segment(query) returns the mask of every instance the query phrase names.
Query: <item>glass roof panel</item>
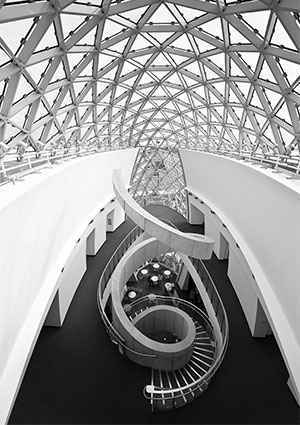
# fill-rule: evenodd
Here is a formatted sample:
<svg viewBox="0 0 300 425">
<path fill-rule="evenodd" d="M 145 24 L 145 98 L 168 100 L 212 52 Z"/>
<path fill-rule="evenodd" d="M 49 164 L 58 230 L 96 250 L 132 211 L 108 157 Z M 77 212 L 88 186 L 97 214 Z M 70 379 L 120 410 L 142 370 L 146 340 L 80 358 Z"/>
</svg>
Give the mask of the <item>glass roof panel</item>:
<svg viewBox="0 0 300 425">
<path fill-rule="evenodd" d="M 0 10 L 16 11 L 17 21 L 0 21 L 0 69 L 3 77 L 0 83 L 0 112 L 7 121 L 6 126 L 0 124 L 4 143 L 12 150 L 20 140 L 25 142 L 23 149 L 36 149 L 35 141 L 40 140 L 47 148 L 68 142 L 68 148 L 80 144 L 91 148 L 104 146 L 113 148 L 129 141 L 131 146 L 142 146 L 133 177 L 133 193 L 140 197 L 147 191 L 155 190 L 158 196 L 162 196 L 173 184 L 176 197 L 182 203 L 176 207 L 186 211 L 184 184 L 177 149 L 182 145 L 215 150 L 219 147 L 230 150 L 270 150 L 294 156 L 299 156 L 299 144 L 293 135 L 300 134 L 299 111 L 299 11 L 294 2 L 292 10 L 285 6 L 285 2 L 276 2 L 276 8 L 265 2 L 256 8 L 256 1 L 225 1 L 187 2 L 172 0 L 142 2 L 138 1 L 117 1 L 93 4 L 86 0 L 69 4 L 61 0 L 55 0 L 51 5 L 53 16 L 46 11 L 39 16 L 27 19 L 27 14 L 20 16 L 17 1 L 0 2 Z M 165 164 L 154 182 L 155 157 Z M 230 6 L 220 14 L 220 4 Z M 23 1 L 30 11 L 32 1 Z M 168 164 L 176 164 L 176 170 Z"/>
</svg>

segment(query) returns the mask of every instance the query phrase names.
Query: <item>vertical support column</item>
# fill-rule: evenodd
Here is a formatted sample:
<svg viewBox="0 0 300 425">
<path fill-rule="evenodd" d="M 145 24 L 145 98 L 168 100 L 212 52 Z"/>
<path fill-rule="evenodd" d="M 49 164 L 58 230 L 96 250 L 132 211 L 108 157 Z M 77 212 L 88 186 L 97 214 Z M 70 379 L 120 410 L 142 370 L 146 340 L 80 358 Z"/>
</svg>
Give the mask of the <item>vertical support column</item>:
<svg viewBox="0 0 300 425">
<path fill-rule="evenodd" d="M 95 256 L 98 251 L 106 240 L 106 217 L 104 212 L 99 218 L 96 223 L 94 228 L 88 236 L 86 242 L 86 254 L 88 255 Z"/>
<path fill-rule="evenodd" d="M 125 221 L 125 213 L 123 209 L 120 205 L 118 201 L 112 200 L 113 204 L 113 207 L 111 211 L 107 214 L 106 229 L 107 232 L 112 232 L 121 224 Z"/>
<path fill-rule="evenodd" d="M 269 325 L 268 320 L 253 287 L 253 277 L 251 272 L 246 263 L 239 257 L 243 254 L 239 253 L 238 248 L 234 249 L 230 246 L 228 270 L 228 276 L 232 284 L 240 302 L 253 338 L 254 337 L 264 337 L 272 332 Z"/>
<path fill-rule="evenodd" d="M 215 242 L 213 250 L 219 260 L 227 259 L 228 258 L 229 250 L 229 245 L 227 241 L 220 231 L 216 227 L 213 222 L 208 215 L 205 215 L 205 235 L 211 237 Z"/>
<path fill-rule="evenodd" d="M 86 247 L 85 240 L 76 248 L 72 257 L 69 262 L 61 272 L 62 274 L 59 280 L 59 285 L 58 290 L 55 296 L 44 323 L 45 326 L 62 326 L 63 323 L 68 310 L 78 286 L 86 270 Z"/>
<path fill-rule="evenodd" d="M 190 197 L 189 199 L 189 223 L 193 225 L 200 225 L 204 223 L 204 214 L 196 207 L 192 204 L 191 199 Z"/>
</svg>

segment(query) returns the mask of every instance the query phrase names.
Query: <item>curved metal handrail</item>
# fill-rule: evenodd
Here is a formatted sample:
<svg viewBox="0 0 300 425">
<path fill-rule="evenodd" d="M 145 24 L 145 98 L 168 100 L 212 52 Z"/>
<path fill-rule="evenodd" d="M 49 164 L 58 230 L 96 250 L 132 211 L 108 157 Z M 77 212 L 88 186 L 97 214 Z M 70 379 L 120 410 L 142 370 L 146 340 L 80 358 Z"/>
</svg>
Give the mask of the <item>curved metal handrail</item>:
<svg viewBox="0 0 300 425">
<path fill-rule="evenodd" d="M 189 149 L 198 151 L 203 152 L 234 158 L 241 161 L 253 161 L 254 164 L 258 164 L 265 168 L 269 167 L 273 169 L 273 172 L 277 172 L 280 170 L 286 173 L 289 176 L 286 178 L 300 178 L 300 157 L 292 157 L 287 155 L 279 154 L 268 152 L 252 152 L 244 150 L 238 151 L 230 151 L 219 149 L 206 149 L 199 147 L 192 146 L 194 147 L 189 147 Z"/>
<path fill-rule="evenodd" d="M 214 284 L 212 279 L 202 261 L 197 259 L 191 259 L 191 260 L 197 271 L 207 291 L 215 311 L 220 328 L 220 332 L 222 336 L 222 345 L 220 348 L 216 343 L 216 352 L 217 354 L 210 369 L 201 377 L 189 384 L 176 388 L 168 388 L 149 385 L 145 386 L 143 390 L 144 396 L 154 402 L 171 400 L 174 408 L 176 398 L 178 399 L 187 394 L 198 389 L 201 391 L 199 395 L 207 388 L 209 383 L 217 371 L 223 360 L 228 346 L 229 338 L 229 325 L 227 315 L 222 301 Z M 165 409 L 169 408 L 165 405 Z M 151 408 L 154 408 L 153 403 Z M 202 275 L 199 274 L 201 270 Z"/>
<path fill-rule="evenodd" d="M 53 150 L 44 150 L 37 152 L 27 152 L 21 156 L 8 154 L 2 158 L 0 158 L 0 185 L 11 182 L 14 184 L 20 178 L 45 168 L 48 168 L 53 165 L 62 162 L 68 161 L 75 158 L 82 157 L 112 150 L 119 150 L 125 148 L 117 147 L 115 149 L 112 147 L 108 149 L 106 148 L 96 149 L 98 148 L 90 149 L 82 149 L 64 150 L 66 149 L 51 151 Z M 16 164 L 10 166 L 10 162 L 19 162 Z"/>
<path fill-rule="evenodd" d="M 127 346 L 125 340 L 117 331 L 109 320 L 104 310 L 102 303 L 102 296 L 112 274 L 120 258 L 143 231 L 142 229 L 136 226 L 127 235 L 118 246 L 114 252 L 102 273 L 98 284 L 97 297 L 97 303 L 101 318 L 105 326 L 107 332 L 112 342 L 116 343 L 123 352 L 124 355 L 128 351 L 136 355 L 149 358 L 150 357 L 154 359 L 155 355 L 137 352 L 131 348 Z"/>
<path fill-rule="evenodd" d="M 178 297 L 173 296 L 169 296 L 155 295 L 155 305 L 169 305 L 173 306 L 176 305 L 176 307 L 180 308 L 187 313 L 192 317 L 198 320 L 200 315 L 201 319 L 201 324 L 203 324 L 207 333 L 212 341 L 216 344 L 218 343 L 215 339 L 213 329 L 210 321 L 208 316 L 199 308 L 190 302 Z M 139 298 L 135 300 L 130 304 L 131 308 L 130 313 L 133 313 L 141 309 L 141 307 L 149 307 L 149 295 L 144 296 Z M 194 316 L 190 315 L 190 310 L 194 311 Z M 150 302 L 153 303 L 153 301 Z"/>
<path fill-rule="evenodd" d="M 201 278 L 213 305 L 220 328 L 220 332 L 222 336 L 222 346 L 219 347 L 210 323 L 209 319 L 205 313 L 193 304 L 180 298 L 174 297 L 166 297 L 157 295 L 156 299 L 158 303 L 169 303 L 173 305 L 184 307 L 194 311 L 197 316 L 201 316 L 204 327 L 209 337 L 215 344 L 215 357 L 212 365 L 208 371 L 201 377 L 189 384 L 178 388 L 168 388 L 149 385 L 145 386 L 143 390 L 145 397 L 153 402 L 161 400 L 170 400 L 174 401 L 183 395 L 199 389 L 202 393 L 207 387 L 220 365 L 225 355 L 228 344 L 229 336 L 229 327 L 226 312 L 223 304 L 208 272 L 201 260 L 196 259 L 192 259 L 193 264 Z M 101 317 L 112 341 L 118 345 L 120 350 L 126 355 L 126 351 L 142 356 L 155 357 L 153 354 L 146 354 L 137 352 L 128 347 L 125 340 L 115 329 L 112 324 L 108 319 L 102 304 L 102 297 L 105 289 L 114 270 L 120 259 L 130 246 L 143 231 L 137 225 L 121 242 L 103 271 L 98 284 L 97 301 Z M 140 308 L 141 305 L 146 304 L 149 308 L 149 297 L 145 296 L 136 300 L 131 303 L 131 310 Z"/>
</svg>

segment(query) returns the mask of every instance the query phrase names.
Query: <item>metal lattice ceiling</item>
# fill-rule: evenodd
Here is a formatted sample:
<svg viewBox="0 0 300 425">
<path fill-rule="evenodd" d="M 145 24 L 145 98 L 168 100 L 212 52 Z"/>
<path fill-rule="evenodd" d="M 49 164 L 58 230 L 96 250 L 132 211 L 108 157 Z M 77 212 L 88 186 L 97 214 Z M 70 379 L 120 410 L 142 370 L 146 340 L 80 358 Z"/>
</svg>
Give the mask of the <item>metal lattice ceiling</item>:
<svg viewBox="0 0 300 425">
<path fill-rule="evenodd" d="M 299 108 L 300 102 L 299 52 L 300 44 L 300 0 L 99 0 L 93 1 L 52 0 L 46 1 L 0 0 L 0 148 L 3 156 L 9 146 L 9 152 L 74 146 L 141 147 L 133 179 L 134 194 L 138 197 L 165 193 L 178 210 L 185 213 L 182 169 L 177 152 L 178 147 L 195 147 L 233 151 L 249 150 L 299 156 L 300 132 Z"/>
</svg>

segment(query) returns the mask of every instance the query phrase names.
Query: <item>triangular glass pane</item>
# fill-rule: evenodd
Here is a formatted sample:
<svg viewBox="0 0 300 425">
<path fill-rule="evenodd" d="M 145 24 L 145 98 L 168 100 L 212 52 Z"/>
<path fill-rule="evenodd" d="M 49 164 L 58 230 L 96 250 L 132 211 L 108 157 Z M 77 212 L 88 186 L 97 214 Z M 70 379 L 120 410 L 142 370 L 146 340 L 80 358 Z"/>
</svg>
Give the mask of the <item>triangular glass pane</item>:
<svg viewBox="0 0 300 425">
<path fill-rule="evenodd" d="M 257 122 L 261 129 L 263 127 L 266 121 L 267 120 L 265 116 L 257 113 L 255 114 L 254 115 Z"/>
<path fill-rule="evenodd" d="M 259 58 L 260 54 L 261 53 L 255 52 L 242 52 L 241 54 L 242 58 L 248 66 L 249 64 L 252 70 L 255 70 L 256 68 L 257 62 Z"/>
<path fill-rule="evenodd" d="M 223 34 L 221 22 L 220 18 L 215 18 L 206 23 L 201 25 L 202 30 L 210 34 L 214 37 L 217 37 L 222 40 L 223 38 Z"/>
<path fill-rule="evenodd" d="M 135 23 L 137 23 L 141 18 L 148 6 L 146 7 L 139 7 L 135 9 L 131 10 L 127 12 L 123 12 L 122 15 L 122 16 L 131 21 Z"/>
<path fill-rule="evenodd" d="M 108 55 L 101 53 L 99 55 L 98 68 L 98 72 L 101 69 L 105 68 L 105 66 L 112 62 L 112 57 Z"/>
<path fill-rule="evenodd" d="M 131 50 L 138 51 L 138 50 L 147 48 L 151 47 L 149 40 L 144 37 L 143 35 L 139 34 L 136 37 L 131 49 Z M 139 60 L 139 58 L 136 59 Z"/>
<path fill-rule="evenodd" d="M 53 22 L 48 28 L 46 32 L 38 44 L 35 50 L 36 51 L 41 51 L 47 48 L 57 46 L 58 44 L 57 38 L 55 32 Z"/>
<path fill-rule="evenodd" d="M 244 76 L 245 74 L 243 72 L 237 65 L 233 59 L 231 59 L 230 62 L 230 75 L 233 76 Z"/>
<path fill-rule="evenodd" d="M 149 21 L 155 24 L 156 23 L 170 23 L 174 21 L 175 19 L 174 17 L 169 10 L 164 4 L 161 4 L 159 7 L 153 14 L 150 18 Z"/>
<path fill-rule="evenodd" d="M 249 44 L 249 40 L 245 37 L 237 30 L 236 30 L 234 26 L 230 25 L 229 26 L 230 40 L 231 44 L 240 44 L 238 43 L 245 44 Z"/>
<path fill-rule="evenodd" d="M 83 56 L 82 54 L 74 53 L 68 53 L 67 55 L 69 66 L 71 71 L 76 68 L 83 58 Z"/>
<path fill-rule="evenodd" d="M 290 116 L 286 103 L 283 103 L 280 109 L 276 112 L 276 116 L 284 120 L 289 123 L 291 123 L 291 119 Z"/>
<path fill-rule="evenodd" d="M 9 55 L 1 48 L 0 51 L 0 61 L 1 67 L 3 67 L 5 63 L 9 62 L 11 59 Z"/>
<path fill-rule="evenodd" d="M 102 35 L 102 39 L 105 40 L 111 37 L 116 34 L 121 32 L 124 27 L 124 26 L 119 24 L 112 20 L 108 18 L 107 18 L 105 22 L 103 33 Z"/>
<path fill-rule="evenodd" d="M 205 64 L 205 67 L 204 67 L 207 79 L 208 80 L 213 79 L 220 78 L 219 75 L 207 66 Z"/>
<path fill-rule="evenodd" d="M 254 91 L 252 97 L 250 101 L 250 104 L 255 107 L 257 107 L 261 109 L 263 109 L 261 102 L 256 92 L 257 91 Z"/>
<path fill-rule="evenodd" d="M 242 14 L 243 19 L 254 29 L 258 30 L 259 34 L 263 37 L 265 36 L 266 30 L 268 24 L 270 13 L 270 11 L 261 11 L 257 12 L 253 12 L 247 13 Z"/>
<path fill-rule="evenodd" d="M 160 44 L 163 44 L 171 37 L 172 33 L 168 32 L 157 32 L 155 31 L 150 33 L 153 38 Z"/>
<path fill-rule="evenodd" d="M 46 92 L 45 91 L 44 97 L 48 103 L 51 108 L 54 104 L 59 94 L 59 90 L 57 89 L 58 90 L 54 90 Z"/>
<path fill-rule="evenodd" d="M 119 42 L 114 44 L 110 47 L 109 47 L 108 51 L 110 50 L 115 52 L 119 52 L 117 53 L 122 54 L 128 42 L 128 40 L 126 37 L 125 39 Z"/>
<path fill-rule="evenodd" d="M 184 34 L 183 34 L 174 41 L 172 42 L 171 47 L 173 46 L 176 48 L 187 50 L 187 49 L 191 49 L 191 46 L 187 36 Z"/>
<path fill-rule="evenodd" d="M 202 12 L 199 10 L 197 10 L 190 8 L 178 5 L 177 7 L 179 11 L 183 14 L 184 19 L 188 22 L 195 19 L 200 17 L 200 16 L 204 15 L 204 12 Z"/>
<path fill-rule="evenodd" d="M 212 56 L 211 57 L 212 62 L 222 70 L 224 71 L 225 69 L 225 55 L 224 53 L 220 53 Z"/>
<path fill-rule="evenodd" d="M 33 91 L 33 88 L 28 82 L 22 74 L 21 75 L 19 82 L 14 99 L 15 101 L 14 103 L 18 102 L 18 101 L 24 97 L 26 97 L 29 93 Z"/>
<path fill-rule="evenodd" d="M 185 86 L 190 88 L 196 84 L 198 84 L 198 79 L 193 79 L 188 76 L 184 75 L 182 77 L 184 80 L 186 84 L 187 85 Z"/>
<path fill-rule="evenodd" d="M 232 88 L 230 88 L 229 95 L 229 102 L 232 103 L 232 102 L 235 103 L 240 103 L 239 99 Z"/>
<path fill-rule="evenodd" d="M 66 113 L 61 113 L 63 114 L 58 114 L 56 115 L 56 119 L 60 125 L 61 126 L 62 126 L 65 119 L 67 115 Z"/>
<path fill-rule="evenodd" d="M 89 45 L 94 46 L 95 42 L 95 38 L 97 29 L 96 25 L 92 30 L 87 33 L 83 38 L 81 38 L 77 44 L 80 45 Z"/>
<path fill-rule="evenodd" d="M 16 127 L 15 127 L 9 123 L 7 123 L 5 127 L 5 140 L 9 140 L 10 139 L 17 135 L 20 131 L 21 130 Z"/>
<path fill-rule="evenodd" d="M 16 114 L 12 117 L 11 116 L 11 121 L 15 124 L 21 128 L 23 128 L 24 127 L 25 119 L 27 116 L 27 114 L 28 108 L 24 108 L 24 109 L 20 111 L 20 112 Z"/>
<path fill-rule="evenodd" d="M 218 82 L 213 84 L 215 88 L 216 88 L 222 97 L 224 97 L 225 93 L 225 82 Z"/>
<path fill-rule="evenodd" d="M 277 19 L 274 31 L 270 41 L 271 44 L 276 44 L 274 45 L 282 46 L 280 45 L 287 47 L 287 48 L 295 50 L 295 46 L 279 19 Z"/>
<path fill-rule="evenodd" d="M 266 61 L 264 61 L 262 67 L 261 71 L 259 75 L 259 78 L 276 83 L 277 85 L 277 83 L 272 72 L 271 71 Z"/>
<path fill-rule="evenodd" d="M 43 75 L 45 75 L 44 73 L 48 66 L 48 62 L 44 61 L 46 62 L 41 62 L 33 65 L 29 67 L 27 67 L 27 70 L 30 75 L 37 84 L 39 84 L 41 79 Z M 1 49 L 0 51 L 1 53 Z"/>
<path fill-rule="evenodd" d="M 32 19 L 22 19 L 22 25 L 18 25 L 18 29 L 16 31 L 16 22 L 1 22 L 0 29 L 0 36 L 8 46 L 14 55 L 21 45 L 20 42 L 23 38 L 25 40 L 26 35 L 32 26 Z"/>
<path fill-rule="evenodd" d="M 60 62 L 53 76 L 52 77 L 51 82 L 58 81 L 66 78 L 66 74 L 64 70 L 63 64 L 64 63 Z"/>
<path fill-rule="evenodd" d="M 151 66 L 159 66 L 170 65 L 170 63 L 167 59 L 164 54 L 160 53 L 151 64 Z"/>
<path fill-rule="evenodd" d="M 199 32 L 200 37 L 198 37 L 194 36 L 194 40 L 198 48 L 200 54 L 211 50 L 216 48 L 215 47 L 215 46 L 208 43 L 200 38 L 201 37 L 201 33 Z M 201 59 L 200 60 L 201 62 Z"/>
<path fill-rule="evenodd" d="M 61 13 L 60 16 L 62 22 L 62 26 L 65 39 L 69 36 L 71 36 L 74 31 L 78 27 L 84 22 L 84 18 L 80 15 L 68 14 Z"/>
<path fill-rule="evenodd" d="M 287 78 L 290 85 L 291 85 L 299 78 L 300 72 L 300 65 L 293 62 L 282 59 L 280 59 L 280 64 L 284 73 L 287 75 Z"/>
<path fill-rule="evenodd" d="M 240 82 L 236 82 L 236 84 L 238 87 L 241 93 L 245 99 L 247 99 L 249 91 L 251 87 L 250 83 L 246 82 L 242 82 L 238 81 Z"/>
<path fill-rule="evenodd" d="M 294 134 L 292 134 L 284 129 L 284 128 L 280 126 L 279 129 L 283 140 L 286 146 L 289 146 L 290 143 L 292 143 L 295 137 Z"/>
<path fill-rule="evenodd" d="M 267 98 L 268 102 L 269 102 L 271 107 L 274 108 L 282 97 L 282 95 L 278 93 L 273 91 L 274 90 L 265 89 L 265 94 Z"/>
<path fill-rule="evenodd" d="M 67 105 L 73 104 L 72 97 L 71 99 L 70 91 L 68 90 L 65 97 L 63 101 L 63 103 L 62 107 L 66 106 Z"/>
<path fill-rule="evenodd" d="M 181 56 L 176 54 L 170 54 L 171 57 L 174 61 L 176 65 L 179 65 L 185 62 L 186 62 L 187 58 L 185 56 Z"/>
</svg>

